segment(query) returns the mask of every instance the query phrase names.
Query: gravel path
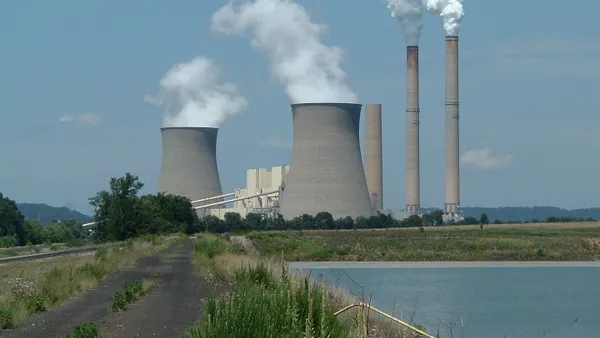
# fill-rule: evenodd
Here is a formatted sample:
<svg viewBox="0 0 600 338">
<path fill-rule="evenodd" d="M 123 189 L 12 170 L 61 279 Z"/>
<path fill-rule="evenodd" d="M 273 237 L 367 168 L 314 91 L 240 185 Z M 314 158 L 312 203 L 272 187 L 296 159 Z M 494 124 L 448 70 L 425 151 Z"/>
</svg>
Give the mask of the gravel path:
<svg viewBox="0 0 600 338">
<path fill-rule="evenodd" d="M 200 318 L 203 307 L 203 300 L 207 297 L 223 291 L 223 287 L 193 274 L 194 268 L 191 261 L 193 250 L 193 242 L 189 241 L 184 248 L 176 252 L 166 260 L 159 273 L 159 284 L 152 289 L 148 295 L 129 307 L 127 311 L 104 318 L 99 325 L 102 338 L 133 337 L 179 337 L 187 327 L 195 322 Z"/>
<path fill-rule="evenodd" d="M 204 299 L 214 293 L 222 292 L 224 288 L 200 277 L 195 276 L 192 262 L 193 250 L 193 241 L 189 240 L 183 247 L 178 241 L 168 249 L 169 257 L 163 260 L 157 255 L 141 258 L 133 268 L 112 274 L 95 289 L 89 291 L 62 306 L 29 318 L 20 326 L 13 330 L 0 332 L 0 336 L 15 338 L 43 338 L 62 337 L 72 331 L 73 327 L 88 322 L 96 322 L 103 338 L 114 337 L 178 337 L 184 329 L 200 318 Z M 127 311 L 116 314 L 109 313 L 108 309 L 111 304 L 114 292 L 122 288 L 124 283 L 151 277 L 157 275 L 158 283 L 144 298 L 129 306 Z"/>
</svg>

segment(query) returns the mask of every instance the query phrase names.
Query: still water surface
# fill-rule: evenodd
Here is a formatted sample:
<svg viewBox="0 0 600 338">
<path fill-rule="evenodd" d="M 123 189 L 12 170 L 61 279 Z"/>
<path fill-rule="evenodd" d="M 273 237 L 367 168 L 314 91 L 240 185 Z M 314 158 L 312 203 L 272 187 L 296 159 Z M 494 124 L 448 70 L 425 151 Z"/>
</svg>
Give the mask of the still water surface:
<svg viewBox="0 0 600 338">
<path fill-rule="evenodd" d="M 387 312 L 402 313 L 403 319 L 408 319 L 414 313 L 413 321 L 423 325 L 432 333 L 440 332 L 443 337 L 450 337 L 449 330 L 441 323 L 454 323 L 454 337 L 460 337 L 461 320 L 466 327 L 464 337 L 478 338 L 565 337 L 600 337 L 600 263 L 571 263 L 515 264 L 471 263 L 293 263 L 292 268 L 311 272 L 311 276 L 323 276 L 329 283 L 342 285 L 353 292 L 359 289 L 354 282 L 364 287 L 366 297 L 371 297 L 373 305 Z"/>
</svg>

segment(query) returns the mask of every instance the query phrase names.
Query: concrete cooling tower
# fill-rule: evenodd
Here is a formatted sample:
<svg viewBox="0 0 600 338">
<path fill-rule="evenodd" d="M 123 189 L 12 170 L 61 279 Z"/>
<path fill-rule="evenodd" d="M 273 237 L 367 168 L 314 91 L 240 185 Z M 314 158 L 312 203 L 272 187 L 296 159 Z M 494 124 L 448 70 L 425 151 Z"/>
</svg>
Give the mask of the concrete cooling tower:
<svg viewBox="0 0 600 338">
<path fill-rule="evenodd" d="M 458 213 L 460 204 L 459 195 L 459 190 L 460 186 L 459 181 L 459 80 L 458 57 L 458 36 L 446 36 L 446 78 L 445 127 L 445 178 L 446 182 L 445 195 L 444 212 L 453 214 Z"/>
<path fill-rule="evenodd" d="M 375 210 L 383 210 L 383 181 L 382 158 L 382 104 L 365 104 L 365 132 L 364 167 L 367 184 L 372 204 Z"/>
<path fill-rule="evenodd" d="M 160 192 L 187 197 L 192 201 L 213 196 L 223 195 L 217 166 L 216 151 L 218 128 L 202 127 L 166 127 L 161 129 L 162 135 L 162 166 L 158 186 L 158 192 Z M 206 210 L 198 210 L 199 217 L 203 217 Z M 207 203 L 219 202 L 217 198 Z M 194 204 L 197 206 L 202 204 Z"/>
<path fill-rule="evenodd" d="M 337 103 L 304 103 L 292 105 L 294 137 L 291 163 L 280 201 L 280 212 L 286 220 L 305 214 L 314 215 L 322 211 L 330 212 L 334 218 L 347 217 L 372 216 L 373 213 L 363 167 L 359 139 L 359 129 L 361 108 L 361 104 Z"/>
</svg>

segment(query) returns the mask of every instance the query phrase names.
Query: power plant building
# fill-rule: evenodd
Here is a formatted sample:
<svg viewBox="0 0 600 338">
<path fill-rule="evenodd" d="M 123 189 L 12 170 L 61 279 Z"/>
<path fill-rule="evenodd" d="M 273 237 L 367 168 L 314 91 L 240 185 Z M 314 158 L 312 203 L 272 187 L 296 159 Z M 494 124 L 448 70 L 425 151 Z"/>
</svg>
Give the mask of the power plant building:
<svg viewBox="0 0 600 338">
<path fill-rule="evenodd" d="M 236 188 L 233 193 L 223 195 L 226 197 L 230 196 L 234 198 L 221 202 L 217 202 L 215 207 L 211 207 L 206 210 L 208 214 L 224 219 L 225 213 L 232 212 L 239 213 L 243 218 L 249 213 L 274 214 L 277 210 L 279 203 L 279 196 L 281 188 L 289 171 L 289 165 L 283 165 L 270 168 L 254 168 L 246 170 L 246 184 L 245 188 Z M 233 204 L 231 207 L 223 208 L 225 204 Z"/>
</svg>

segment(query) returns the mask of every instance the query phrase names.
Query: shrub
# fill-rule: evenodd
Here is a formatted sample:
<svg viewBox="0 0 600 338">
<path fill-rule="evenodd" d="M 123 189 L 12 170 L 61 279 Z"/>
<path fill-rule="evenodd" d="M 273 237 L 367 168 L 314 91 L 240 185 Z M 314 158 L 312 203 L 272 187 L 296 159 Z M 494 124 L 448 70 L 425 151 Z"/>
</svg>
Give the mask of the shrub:
<svg viewBox="0 0 600 338">
<path fill-rule="evenodd" d="M 95 323 L 91 322 L 89 322 L 80 326 L 76 326 L 73 331 L 72 333 L 64 337 L 66 338 L 100 338 L 100 334 L 98 329 Z"/>
</svg>

